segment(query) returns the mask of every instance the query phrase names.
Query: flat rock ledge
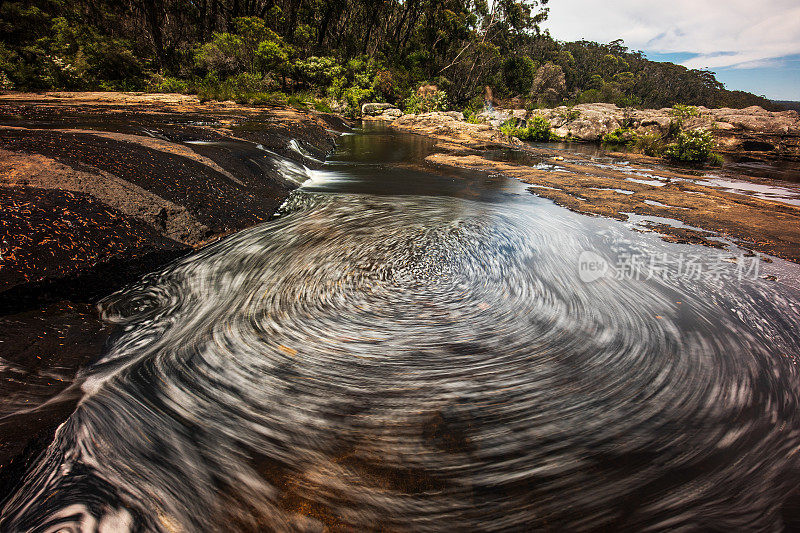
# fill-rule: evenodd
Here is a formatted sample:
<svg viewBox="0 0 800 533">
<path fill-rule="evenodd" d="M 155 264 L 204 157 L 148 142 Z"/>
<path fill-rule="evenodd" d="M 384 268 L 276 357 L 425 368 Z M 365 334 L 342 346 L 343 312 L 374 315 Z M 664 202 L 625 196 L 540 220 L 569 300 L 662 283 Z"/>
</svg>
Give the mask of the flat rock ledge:
<svg viewBox="0 0 800 533">
<path fill-rule="evenodd" d="M 0 229 L 0 315 L 63 299 L 87 301 L 110 292 L 161 264 L 233 232 L 266 221 L 303 178 L 291 179 L 276 159 L 312 166 L 335 146 L 335 132 L 347 127 L 337 116 L 284 108 L 264 108 L 204 103 L 187 95 L 137 95 L 133 93 L 54 93 L 43 95 L 12 94 L 0 96 L 0 182 L 4 219 Z"/>
</svg>

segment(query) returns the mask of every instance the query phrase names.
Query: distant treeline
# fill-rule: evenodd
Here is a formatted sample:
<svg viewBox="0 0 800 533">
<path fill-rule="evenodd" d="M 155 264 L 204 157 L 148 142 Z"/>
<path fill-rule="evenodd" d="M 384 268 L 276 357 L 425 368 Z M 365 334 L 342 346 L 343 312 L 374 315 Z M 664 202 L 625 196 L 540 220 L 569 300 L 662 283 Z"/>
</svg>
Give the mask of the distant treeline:
<svg viewBox="0 0 800 533">
<path fill-rule="evenodd" d="M 277 101 L 313 102 L 325 108 L 327 102 L 340 102 L 353 111 L 363 102 L 383 100 L 419 109 L 415 90 L 422 84 L 438 87 L 435 106 L 460 108 L 481 106 L 484 87 L 488 85 L 499 99 L 517 98 L 519 104 L 531 107 L 592 102 L 611 102 L 623 106 L 666 107 L 677 103 L 715 107 L 742 107 L 756 105 L 775 110 L 782 106 L 750 93 L 726 90 L 711 72 L 687 69 L 676 64 L 651 62 L 621 43 L 558 42 L 539 29 L 547 14 L 547 0 L 442 0 L 6 0 L 0 7 L 0 89 L 134 90 L 196 92 L 205 98 L 232 99 L 254 103 Z"/>
<path fill-rule="evenodd" d="M 775 101 L 776 104 L 788 110 L 794 110 L 800 113 L 800 101 Z"/>
</svg>

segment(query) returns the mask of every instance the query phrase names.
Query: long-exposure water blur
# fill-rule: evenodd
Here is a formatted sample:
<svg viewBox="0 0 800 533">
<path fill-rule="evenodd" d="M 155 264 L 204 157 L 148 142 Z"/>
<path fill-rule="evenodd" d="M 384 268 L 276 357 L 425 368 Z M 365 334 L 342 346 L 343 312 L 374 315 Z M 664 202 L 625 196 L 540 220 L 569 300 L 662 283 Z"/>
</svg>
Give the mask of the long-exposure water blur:
<svg viewBox="0 0 800 533">
<path fill-rule="evenodd" d="M 2 510 L 2 531 L 362 531 L 781 530 L 784 504 L 800 475 L 800 396 L 796 356 L 800 353 L 800 268 L 792 263 L 706 247 L 668 243 L 628 222 L 577 214 L 531 193 L 523 182 L 486 174 L 435 170 L 422 164 L 434 141 L 378 127 L 339 137 L 337 151 L 294 192 L 272 221 L 240 232 L 177 261 L 101 301 L 101 315 L 119 330 L 100 359 L 79 374 L 81 402 Z"/>
</svg>

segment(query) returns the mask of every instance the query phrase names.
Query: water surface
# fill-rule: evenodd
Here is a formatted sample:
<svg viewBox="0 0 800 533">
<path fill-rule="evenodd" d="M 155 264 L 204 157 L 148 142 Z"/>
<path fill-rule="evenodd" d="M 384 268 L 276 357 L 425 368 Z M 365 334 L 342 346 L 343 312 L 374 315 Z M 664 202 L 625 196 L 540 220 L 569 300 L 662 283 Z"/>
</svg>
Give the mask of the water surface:
<svg viewBox="0 0 800 533">
<path fill-rule="evenodd" d="M 123 328 L 103 358 L 81 375 L 84 398 L 23 484 L 3 507 L 0 529 L 50 531 L 114 526 L 121 530 L 201 531 L 218 530 L 400 530 L 404 531 L 642 529 L 780 529 L 782 503 L 797 484 L 800 431 L 796 358 L 800 352 L 798 293 L 787 280 L 798 277 L 795 264 L 757 262 L 759 272 L 736 270 L 736 252 L 664 243 L 655 235 L 632 231 L 630 224 L 572 213 L 532 194 L 520 182 L 479 174 L 434 172 L 421 163 L 432 144 L 421 137 L 374 130 L 341 138 L 339 150 L 287 202 L 275 221 L 238 233 L 139 281 L 102 302 L 103 317 Z M 618 274 L 586 279 L 586 257 L 619 269 Z M 679 259 L 707 266 L 696 276 Z M 663 264 L 655 274 L 646 262 L 654 257 Z"/>
</svg>

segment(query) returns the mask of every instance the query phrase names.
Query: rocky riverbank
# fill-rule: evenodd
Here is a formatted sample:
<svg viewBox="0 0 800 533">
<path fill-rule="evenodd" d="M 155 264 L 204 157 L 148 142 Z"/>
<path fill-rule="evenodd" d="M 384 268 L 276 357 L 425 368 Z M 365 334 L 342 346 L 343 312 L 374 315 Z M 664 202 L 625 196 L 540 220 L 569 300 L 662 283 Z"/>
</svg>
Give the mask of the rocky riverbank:
<svg viewBox="0 0 800 533">
<path fill-rule="evenodd" d="M 784 159 L 800 161 L 800 117 L 796 111 L 771 112 L 758 107 L 751 107 L 743 109 L 711 109 L 699 107 L 691 110 L 690 114 L 681 117 L 684 129 L 702 129 L 712 132 L 720 152 L 764 159 Z M 542 116 L 548 120 L 558 136 L 579 141 L 600 141 L 603 136 L 620 128 L 626 128 L 640 135 L 647 134 L 667 135 L 675 118 L 675 109 L 669 108 L 654 110 L 621 109 L 612 104 L 582 104 L 570 108 L 562 107 L 553 109 L 533 110 L 532 115 Z"/>
<path fill-rule="evenodd" d="M 470 124 L 441 112 L 422 115 L 405 115 L 390 124 L 395 129 L 431 136 L 440 140 L 439 151 L 426 159 L 436 166 L 472 169 L 519 179 L 531 185 L 531 192 L 578 212 L 627 220 L 633 215 L 670 219 L 673 223 L 655 222 L 649 224 L 649 229 L 660 233 L 665 240 L 696 243 L 726 249 L 728 243 L 800 263 L 800 188 L 793 184 L 716 170 L 707 172 L 665 166 L 661 160 L 633 154 L 611 153 L 597 157 L 553 149 L 539 148 L 503 136 L 487 124 Z M 779 190 L 785 193 L 786 199 L 772 199 L 767 193 Z"/>
<path fill-rule="evenodd" d="M 622 109 L 612 104 L 596 103 L 528 111 L 524 109 L 498 109 L 478 113 L 473 121 L 498 130 L 500 125 L 510 119 L 529 120 L 533 117 L 540 116 L 546 119 L 557 136 L 566 140 L 581 142 L 600 142 L 605 135 L 623 129 L 631 134 L 640 136 L 650 134 L 660 136 L 668 135 L 676 119 L 680 118 L 684 130 L 700 129 L 712 132 L 719 152 L 766 161 L 775 160 L 800 161 L 800 115 L 795 111 L 771 112 L 758 107 L 751 107 L 743 109 L 710 109 L 703 107 L 687 108 L 682 116 L 676 118 L 676 109 L 670 108 L 655 110 Z M 388 104 L 365 104 L 362 108 L 362 114 L 366 120 L 399 120 L 398 129 L 408 130 L 409 121 L 400 110 Z M 457 120 L 460 113 L 443 113 Z M 429 123 L 425 128 L 437 127 Z"/>
<path fill-rule="evenodd" d="M 77 368 L 99 355 L 112 330 L 98 319 L 92 302 L 165 263 L 235 231 L 266 221 L 304 177 L 303 172 L 334 147 L 335 131 L 348 128 L 338 116 L 280 108 L 251 108 L 231 104 L 208 104 L 186 95 L 143 95 L 123 93 L 54 93 L 43 95 L 15 94 L 0 96 L 0 184 L 2 188 L 0 230 L 0 336 L 0 471 L 21 467 L 30 454 L 18 455 L 31 442 L 46 437 L 73 407 L 77 395 L 68 393 Z"/>
</svg>

